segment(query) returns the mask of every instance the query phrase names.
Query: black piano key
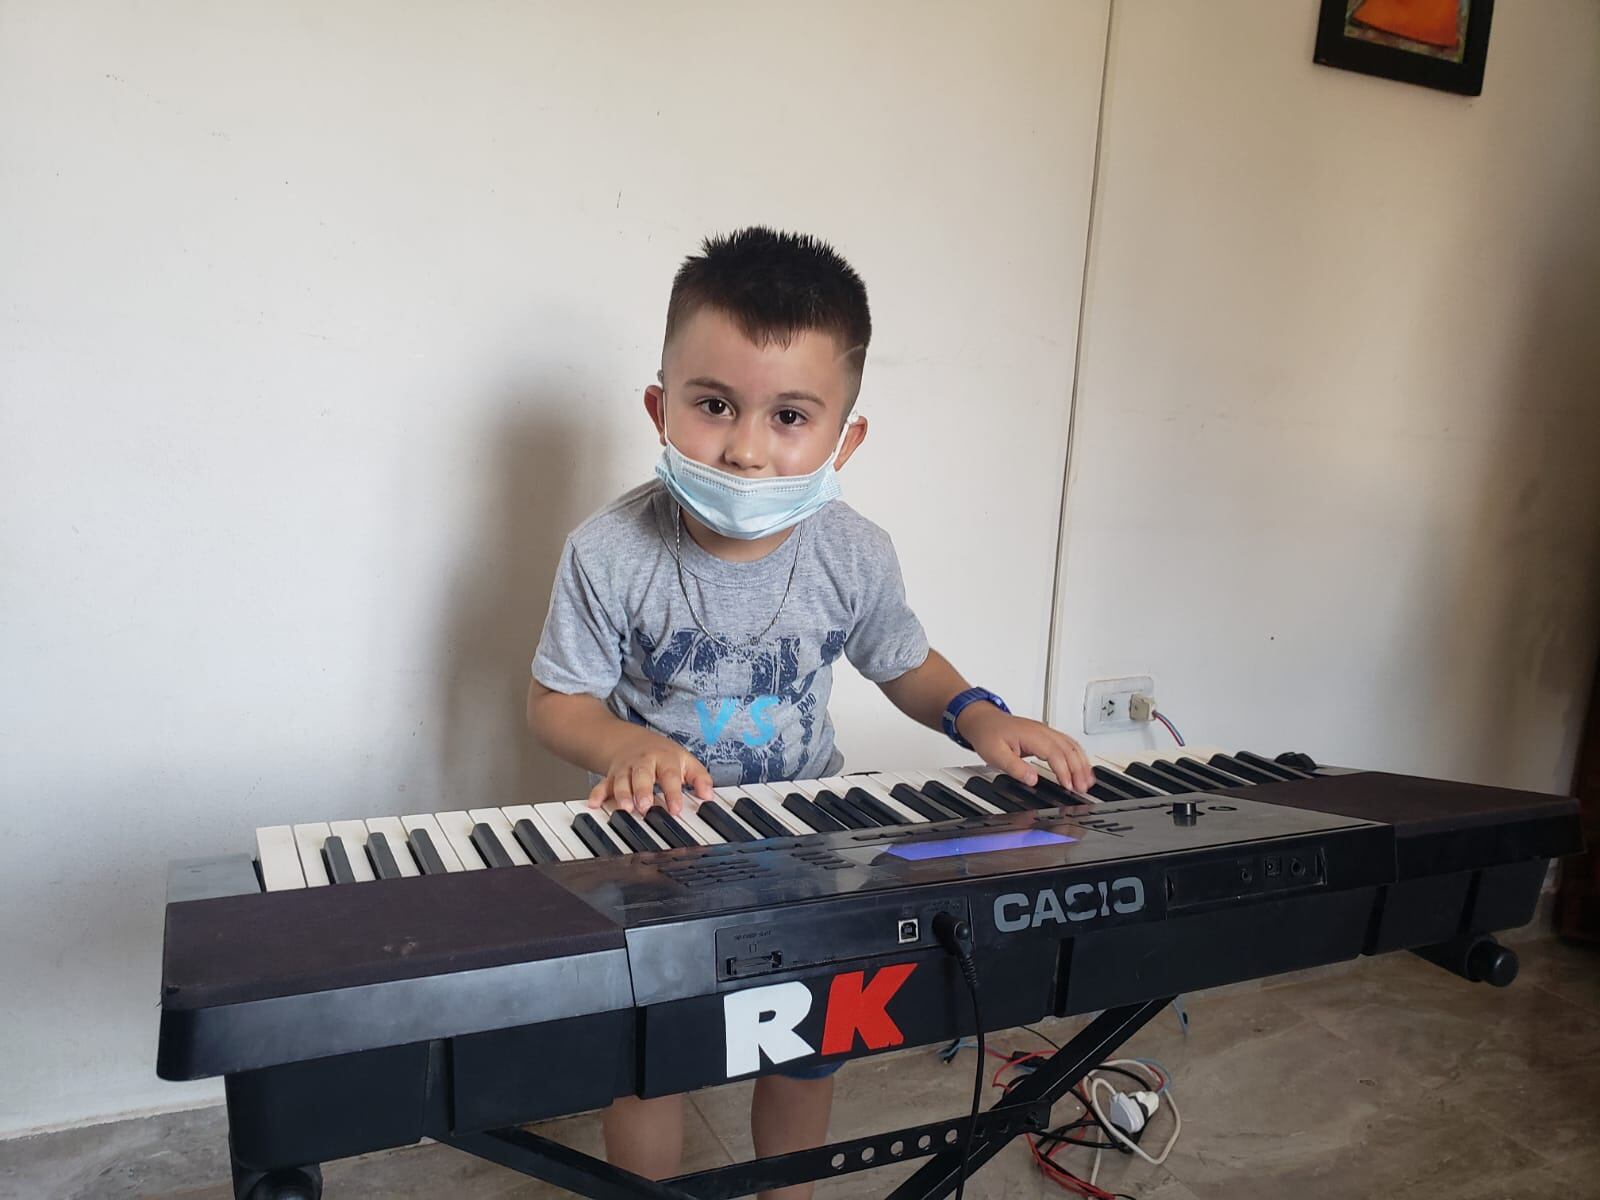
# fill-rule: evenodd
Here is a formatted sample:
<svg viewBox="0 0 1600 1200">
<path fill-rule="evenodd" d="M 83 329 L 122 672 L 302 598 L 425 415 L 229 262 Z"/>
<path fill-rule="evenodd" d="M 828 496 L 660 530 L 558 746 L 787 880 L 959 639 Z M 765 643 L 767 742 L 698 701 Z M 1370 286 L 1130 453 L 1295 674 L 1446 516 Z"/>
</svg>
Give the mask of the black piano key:
<svg viewBox="0 0 1600 1200">
<path fill-rule="evenodd" d="M 1287 781 L 1305 779 L 1310 777 L 1309 773 L 1251 752 L 1246 750 L 1236 752 L 1235 757 L 1244 762 Z"/>
<path fill-rule="evenodd" d="M 845 794 L 844 798 L 875 819 L 879 825 L 884 827 L 911 824 L 909 820 L 886 805 L 879 799 L 861 787 L 852 787 Z"/>
<path fill-rule="evenodd" d="M 1168 794 L 1182 794 L 1196 790 L 1190 785 L 1154 769 L 1150 764 L 1136 762 L 1128 764 L 1125 769 L 1128 776 L 1158 789 Z"/>
<path fill-rule="evenodd" d="M 869 829 L 881 827 L 883 823 L 865 806 L 861 805 L 851 794 L 855 789 L 851 788 L 844 793 L 828 792 L 837 802 L 866 823 L 863 827 Z"/>
<path fill-rule="evenodd" d="M 1192 773 L 1211 780 L 1220 787 L 1238 787 L 1242 780 L 1230 776 L 1220 768 L 1206 764 L 1192 757 L 1184 756 L 1177 759 L 1177 764 Z"/>
<path fill-rule="evenodd" d="M 845 825 L 820 809 L 808 798 L 797 791 L 786 795 L 783 801 L 783 807 L 794 815 L 802 822 L 818 832 L 832 832 L 846 829 Z"/>
<path fill-rule="evenodd" d="M 1282 781 L 1275 776 L 1244 763 L 1230 755 L 1219 753 L 1213 755 L 1208 761 L 1218 768 L 1254 784 L 1262 784 Z"/>
<path fill-rule="evenodd" d="M 1131 799 L 1141 799 L 1154 797 L 1165 794 L 1138 782 L 1123 773 L 1108 767 L 1097 765 L 1091 769 L 1097 781 Z"/>
<path fill-rule="evenodd" d="M 1081 805 L 1087 803 L 1087 797 L 1040 773 L 1037 782 L 1034 786 L 1033 791 L 1054 806 L 1069 805 Z"/>
<path fill-rule="evenodd" d="M 408 831 L 408 840 L 420 870 L 425 875 L 447 874 L 447 868 L 428 831 L 420 828 Z"/>
<path fill-rule="evenodd" d="M 576 815 L 572 823 L 573 831 L 590 851 L 598 858 L 622 856 L 623 851 L 604 831 L 591 813 L 584 812 Z"/>
<path fill-rule="evenodd" d="M 733 804 L 733 813 L 763 838 L 779 838 L 792 836 L 791 832 L 773 818 L 759 805 L 748 797 L 742 797 Z"/>
<path fill-rule="evenodd" d="M 990 803 L 1007 811 L 1030 811 L 1056 807 L 1065 801 L 1054 801 L 1047 799 L 1012 776 L 1002 773 L 991 779 L 992 793 L 988 798 Z"/>
<path fill-rule="evenodd" d="M 681 823 L 660 805 L 654 805 L 646 811 L 644 820 L 664 843 L 671 848 L 678 848 L 698 844 Z"/>
<path fill-rule="evenodd" d="M 1117 801 L 1138 798 L 1132 790 L 1132 782 L 1115 778 L 1109 769 L 1094 765 L 1091 769 L 1096 782 L 1091 786 L 1090 795 L 1103 801 Z"/>
<path fill-rule="evenodd" d="M 513 835 L 532 861 L 536 864 L 559 862 L 560 858 L 540 831 L 529 818 L 521 818 L 512 827 Z"/>
<path fill-rule="evenodd" d="M 402 877 L 402 873 L 385 834 L 378 832 L 371 832 L 368 837 L 366 848 L 367 854 L 377 880 L 384 880 Z"/>
<path fill-rule="evenodd" d="M 959 814 L 940 805 L 907 783 L 899 783 L 890 789 L 891 796 L 902 804 L 923 816 L 930 822 L 937 822 L 958 819 Z"/>
<path fill-rule="evenodd" d="M 851 806 L 844 803 L 841 798 L 829 790 L 823 789 L 815 793 L 814 800 L 815 805 L 847 828 L 858 829 L 876 828 L 875 823 L 870 821 Z"/>
<path fill-rule="evenodd" d="M 728 843 L 741 843 L 757 840 L 753 834 L 736 819 L 717 801 L 702 801 L 697 811 L 698 816 Z"/>
<path fill-rule="evenodd" d="M 631 849 L 636 852 L 646 852 L 660 849 L 659 845 L 650 837 L 634 814 L 619 809 L 611 812 L 608 822 L 613 832 Z"/>
<path fill-rule="evenodd" d="M 1216 790 L 1220 785 L 1208 777 L 1192 771 L 1173 760 L 1162 759 L 1153 761 L 1149 765 L 1168 777 L 1186 785 L 1191 790 L 1207 791 Z"/>
<path fill-rule="evenodd" d="M 988 816 L 987 811 L 978 807 L 966 796 L 937 780 L 929 780 L 922 785 L 924 792 L 941 804 L 966 818 Z M 988 800 L 994 792 L 988 781 L 977 775 L 966 780 L 965 788 L 974 794 Z"/>
<path fill-rule="evenodd" d="M 482 821 L 473 825 L 470 835 L 470 841 L 489 868 L 511 867 L 515 865 L 492 827 Z"/>
<path fill-rule="evenodd" d="M 337 835 L 326 838 L 323 846 L 322 855 L 326 867 L 330 882 L 334 884 L 354 883 L 356 880 L 342 839 Z"/>
<path fill-rule="evenodd" d="M 1298 769 L 1312 775 L 1318 770 L 1318 764 L 1308 755 L 1303 752 L 1295 751 L 1290 751 L 1275 755 L 1274 761 L 1281 764 Z"/>
</svg>

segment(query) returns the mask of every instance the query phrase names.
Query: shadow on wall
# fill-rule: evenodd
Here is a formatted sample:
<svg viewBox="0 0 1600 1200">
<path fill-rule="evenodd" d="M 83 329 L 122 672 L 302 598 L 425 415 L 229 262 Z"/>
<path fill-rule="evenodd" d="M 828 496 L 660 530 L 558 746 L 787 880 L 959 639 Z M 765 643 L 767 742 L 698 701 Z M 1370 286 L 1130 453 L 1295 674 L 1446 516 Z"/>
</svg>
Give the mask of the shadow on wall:
<svg viewBox="0 0 1600 1200">
<path fill-rule="evenodd" d="M 489 474 L 483 516 L 462 536 L 467 546 L 440 641 L 437 675 L 441 688 L 437 771 L 443 787 L 441 803 L 450 807 L 492 806 L 574 798 L 586 792 L 583 772 L 539 748 L 526 728 L 524 713 L 531 668 L 564 538 L 576 524 L 610 498 L 582 485 L 582 464 L 595 453 L 595 427 L 562 415 L 585 411 L 570 381 L 517 388 L 499 408 L 504 415 L 489 437 L 482 461 Z M 602 467 L 592 475 L 608 479 L 612 473 Z"/>
<path fill-rule="evenodd" d="M 1498 280 L 1495 285 L 1525 297 L 1494 389 L 1496 414 L 1472 432 L 1485 439 L 1474 455 L 1477 471 L 1475 520 L 1459 526 L 1465 541 L 1439 550 L 1433 609 L 1439 619 L 1422 639 L 1461 685 L 1451 693 L 1482 697 L 1476 711 L 1463 711 L 1445 694 L 1428 720 L 1469 723 L 1474 754 L 1451 773 L 1474 781 L 1564 791 L 1569 788 L 1600 631 L 1600 409 L 1594 388 L 1600 375 L 1600 343 L 1593 334 L 1600 303 L 1600 277 L 1581 243 L 1600 250 L 1593 214 L 1600 199 L 1576 185 L 1542 227 L 1580 236 L 1546 243 L 1527 267 L 1528 278 Z M 1482 271 L 1469 286 L 1483 287 Z"/>
</svg>

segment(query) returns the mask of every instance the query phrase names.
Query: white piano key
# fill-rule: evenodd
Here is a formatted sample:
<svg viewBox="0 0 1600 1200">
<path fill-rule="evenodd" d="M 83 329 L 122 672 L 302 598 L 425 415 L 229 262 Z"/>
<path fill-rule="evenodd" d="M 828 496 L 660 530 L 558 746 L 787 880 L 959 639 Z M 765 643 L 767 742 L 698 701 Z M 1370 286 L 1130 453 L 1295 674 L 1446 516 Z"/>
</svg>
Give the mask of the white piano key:
<svg viewBox="0 0 1600 1200">
<path fill-rule="evenodd" d="M 286 824 L 256 829 L 257 853 L 265 889 L 269 892 L 304 888 L 306 886 L 293 829 Z"/>
<path fill-rule="evenodd" d="M 551 802 L 534 806 L 539 817 L 543 819 L 545 825 L 575 861 L 585 861 L 596 857 L 572 830 L 572 819 L 576 814 L 567 802 Z M 598 812 L 587 808 L 585 802 L 578 802 L 584 805 L 583 811 Z"/>
<path fill-rule="evenodd" d="M 402 877 L 415 877 L 421 874 L 410 851 L 406 830 L 399 817 L 367 818 L 365 825 L 369 836 L 375 833 L 383 834 Z"/>
<path fill-rule="evenodd" d="M 746 785 L 722 787 L 716 790 L 716 800 L 724 812 L 735 822 L 736 826 L 742 829 L 753 839 L 758 841 L 767 840 L 767 836 L 744 820 L 734 809 L 734 805 L 748 795 Z"/>
<path fill-rule="evenodd" d="M 577 857 L 573 851 L 548 823 L 542 810 L 549 809 L 556 806 L 544 805 L 522 805 L 508 806 L 502 810 L 508 822 L 513 828 L 520 820 L 527 819 L 561 861 L 572 861 Z"/>
<path fill-rule="evenodd" d="M 973 792 L 965 786 L 967 781 L 975 776 L 991 779 L 996 775 L 1002 773 L 996 769 L 984 767 L 970 768 L 964 767 L 942 769 L 945 778 L 949 781 L 948 785 L 971 804 L 988 814 L 1000 814 L 1006 811 Z"/>
<path fill-rule="evenodd" d="M 690 798 L 677 818 L 682 826 L 702 845 L 714 846 L 724 844 L 725 839 L 713 829 L 698 815 L 699 801 L 694 798 Z"/>
<path fill-rule="evenodd" d="M 929 823 L 928 819 L 901 803 L 890 794 L 893 786 L 903 781 L 897 777 L 886 785 L 879 774 L 852 776 L 853 786 L 860 788 L 893 812 L 900 816 L 909 824 L 924 824 Z"/>
<path fill-rule="evenodd" d="M 603 808 L 593 809 L 589 807 L 586 800 L 572 800 L 564 803 L 574 817 L 584 812 L 593 818 L 604 836 L 611 842 L 623 856 L 632 853 L 629 847 L 616 835 L 611 831 L 607 823 L 607 816 Z M 568 830 L 574 838 L 578 837 L 569 824 Z"/>
<path fill-rule="evenodd" d="M 1112 783 L 1119 785 L 1124 781 L 1148 792 L 1155 792 L 1159 797 L 1168 794 L 1154 785 L 1127 775 L 1125 771 L 1117 765 L 1102 758 L 1091 758 L 1091 765 L 1099 767 L 1108 772 Z M 1140 793 L 1141 798 L 1147 798 L 1144 793 Z"/>
<path fill-rule="evenodd" d="M 293 825 L 293 832 L 307 886 L 328 886 L 330 882 L 322 855 L 323 844 L 330 834 L 328 824 L 320 822 Z"/>
<path fill-rule="evenodd" d="M 897 771 L 893 772 L 877 772 L 871 777 L 879 791 L 886 795 L 896 786 L 903 784 L 916 790 L 932 776 L 929 771 Z M 919 824 L 933 823 L 929 819 L 902 805 L 900 807 L 909 812 Z M 941 778 L 940 782 L 946 781 Z"/>
<path fill-rule="evenodd" d="M 963 797 L 974 798 L 967 790 L 942 771 L 934 770 L 928 771 L 882 771 L 889 778 L 882 782 L 884 787 L 893 787 L 896 781 L 920 791 L 923 785 L 931 779 L 936 779 L 958 795 Z"/>
<path fill-rule="evenodd" d="M 949 788 L 984 814 L 992 814 L 1002 811 L 971 792 L 965 786 L 965 780 L 980 772 L 980 768 L 957 768 L 949 770 L 940 767 L 915 771 L 903 771 L 898 773 L 903 781 L 919 791 L 928 781 L 935 781 Z"/>
<path fill-rule="evenodd" d="M 487 824 L 493 831 L 515 867 L 532 865 L 532 861 L 515 838 L 509 822 L 502 811 L 496 808 L 469 810 L 469 815 L 474 823 Z"/>
<path fill-rule="evenodd" d="M 806 836 L 815 832 L 782 806 L 788 785 L 784 783 L 774 784 L 756 784 L 745 785 L 743 792 L 773 820 L 796 836 Z"/>
<path fill-rule="evenodd" d="M 1175 748 L 1170 752 L 1165 748 L 1147 749 L 1109 753 L 1101 757 L 1117 768 L 1126 771 L 1127 766 L 1136 763 L 1145 763 L 1168 758 L 1175 758 L 1177 754 L 1185 752 Z"/>
<path fill-rule="evenodd" d="M 448 872 L 454 873 L 465 869 L 457 856 L 445 834 L 432 814 L 403 815 L 400 819 L 406 831 L 421 830 L 426 833 Z"/>
<path fill-rule="evenodd" d="M 452 810 L 433 814 L 445 838 L 450 844 L 463 868 L 467 870 L 487 869 L 487 865 L 472 844 L 470 837 L 473 821 L 469 813 L 463 810 Z"/>
<path fill-rule="evenodd" d="M 367 831 L 365 823 L 358 820 L 343 820 L 329 822 L 330 834 L 342 840 L 355 882 L 371 882 L 376 878 L 365 850 Z"/>
<path fill-rule="evenodd" d="M 1076 791 L 1070 781 L 1062 783 L 1051 768 L 1046 764 L 1034 762 L 1041 776 L 1051 780 L 1070 790 Z M 1101 803 L 1101 801 L 1085 792 L 1077 792 L 1083 801 L 1093 804 Z"/>
<path fill-rule="evenodd" d="M 603 804 L 602 809 L 603 818 L 597 818 L 614 841 L 626 851 L 628 847 L 619 834 L 610 826 L 610 816 L 618 810 L 617 801 L 608 798 Z M 644 819 L 643 814 L 633 813 L 635 818 L 642 829 L 647 840 L 657 849 L 667 849 L 666 845 L 652 827 Z"/>
</svg>

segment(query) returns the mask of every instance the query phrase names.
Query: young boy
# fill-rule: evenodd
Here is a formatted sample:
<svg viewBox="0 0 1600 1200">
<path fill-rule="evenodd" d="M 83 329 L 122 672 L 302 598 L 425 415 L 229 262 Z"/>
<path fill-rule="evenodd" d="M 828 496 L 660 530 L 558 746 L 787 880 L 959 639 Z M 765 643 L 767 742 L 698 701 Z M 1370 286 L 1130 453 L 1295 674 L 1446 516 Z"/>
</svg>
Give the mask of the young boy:
<svg viewBox="0 0 1600 1200">
<path fill-rule="evenodd" d="M 533 670 L 526 715 L 532 732 L 548 750 L 592 772 L 591 806 L 607 800 L 636 813 L 658 803 L 677 815 L 689 796 L 710 800 L 713 787 L 836 775 L 843 768 L 827 709 L 834 661 L 842 654 L 911 718 L 960 740 L 989 763 L 1032 785 L 1038 773 L 1023 756 L 1039 756 L 1061 778 L 1084 790 L 1092 781 L 1083 751 L 1071 737 L 1008 712 L 993 694 L 973 688 L 930 644 L 909 606 L 890 536 L 841 501 L 837 474 L 867 438 L 867 420 L 852 417 L 871 331 L 866 290 L 856 272 L 824 242 L 757 227 L 708 241 L 677 272 L 670 296 L 661 371 L 642 399 L 664 449 L 655 480 L 630 491 L 581 524 L 566 540 Z M 758 1078 L 752 1108 L 754 1149 L 762 1157 L 823 1144 L 831 1105 L 832 1073 L 814 1070 Z M 610 1162 L 654 1179 L 677 1173 L 682 1147 L 682 1097 L 618 1100 L 605 1116 L 605 1142 Z M 783 1189 L 783 1200 L 806 1200 L 810 1187 Z"/>
</svg>

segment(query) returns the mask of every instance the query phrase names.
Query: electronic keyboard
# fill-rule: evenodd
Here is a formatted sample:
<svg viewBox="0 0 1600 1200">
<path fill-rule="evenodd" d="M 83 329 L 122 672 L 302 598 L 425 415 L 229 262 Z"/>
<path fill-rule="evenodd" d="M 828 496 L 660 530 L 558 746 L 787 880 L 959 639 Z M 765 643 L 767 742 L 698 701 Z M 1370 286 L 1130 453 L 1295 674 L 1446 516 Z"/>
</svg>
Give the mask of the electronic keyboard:
<svg viewBox="0 0 1600 1200">
<path fill-rule="evenodd" d="M 962 920 L 972 932 L 986 1028 L 1115 1009 L 1199 989 L 1392 950 L 1411 949 L 1466 978 L 1509 983 L 1516 957 L 1487 935 L 1530 920 L 1550 858 L 1581 850 L 1576 801 L 1562 797 L 1321 766 L 1308 757 L 1189 748 L 1094 760 L 1094 785 L 1079 794 L 1043 769 L 1033 787 L 990 768 L 949 768 L 728 787 L 674 815 L 560 801 L 260 828 L 253 853 L 174 864 L 167 911 L 158 1073 L 169 1080 L 225 1075 L 237 1195 L 246 1196 L 311 1164 L 433 1137 L 460 1145 L 488 1131 L 603 1106 L 618 1096 L 673 1094 L 789 1066 L 828 1062 L 952 1038 L 973 1028 L 960 971 L 934 933 L 939 921 Z"/>
</svg>

